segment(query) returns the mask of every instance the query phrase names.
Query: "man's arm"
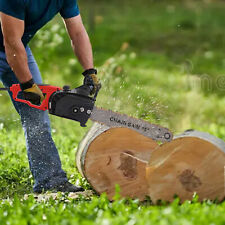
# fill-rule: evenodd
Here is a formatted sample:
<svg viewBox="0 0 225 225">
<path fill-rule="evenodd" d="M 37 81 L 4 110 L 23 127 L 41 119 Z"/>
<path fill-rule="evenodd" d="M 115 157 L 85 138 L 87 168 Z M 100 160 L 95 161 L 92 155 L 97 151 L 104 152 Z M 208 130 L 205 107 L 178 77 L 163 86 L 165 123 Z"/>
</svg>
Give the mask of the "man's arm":
<svg viewBox="0 0 225 225">
<path fill-rule="evenodd" d="M 32 76 L 28 66 L 28 63 L 26 51 L 21 39 L 23 35 L 24 31 L 24 21 L 8 15 L 4 14 L 5 13 L 0 13 L 1 22 L 2 30 L 4 38 L 4 43 L 7 60 L 10 66 L 16 75 L 20 83 L 24 83 L 32 79 Z"/>
<path fill-rule="evenodd" d="M 44 100 L 44 96 L 38 86 L 33 81 L 31 73 L 29 69 L 27 56 L 26 51 L 21 39 L 23 35 L 24 31 L 24 21 L 11 16 L 5 14 L 1 12 L 0 14 L 1 24 L 3 34 L 4 38 L 4 43 L 7 60 L 11 68 L 14 72 L 17 78 L 21 84 L 21 88 L 23 92 L 24 99 L 29 101 L 34 104 L 38 105 Z"/>
<path fill-rule="evenodd" d="M 80 15 L 68 19 L 64 19 L 68 33 L 70 37 L 73 49 L 78 59 L 84 70 L 88 70 L 89 69 L 94 68 L 92 48 L 88 35 L 84 26 Z"/>
</svg>

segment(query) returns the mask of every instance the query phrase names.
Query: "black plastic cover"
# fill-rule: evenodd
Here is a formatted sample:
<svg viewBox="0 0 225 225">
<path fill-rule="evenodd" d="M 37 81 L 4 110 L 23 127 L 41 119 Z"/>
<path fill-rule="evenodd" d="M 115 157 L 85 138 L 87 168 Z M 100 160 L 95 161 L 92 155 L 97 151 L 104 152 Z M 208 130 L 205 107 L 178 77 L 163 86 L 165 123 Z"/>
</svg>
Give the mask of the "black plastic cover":
<svg viewBox="0 0 225 225">
<path fill-rule="evenodd" d="M 51 97 L 49 101 L 49 112 L 50 114 L 69 119 L 74 120 L 80 122 L 81 127 L 85 127 L 87 122 L 91 115 L 95 102 L 91 97 L 80 95 L 76 93 L 72 93 L 71 91 L 56 91 Z"/>
</svg>

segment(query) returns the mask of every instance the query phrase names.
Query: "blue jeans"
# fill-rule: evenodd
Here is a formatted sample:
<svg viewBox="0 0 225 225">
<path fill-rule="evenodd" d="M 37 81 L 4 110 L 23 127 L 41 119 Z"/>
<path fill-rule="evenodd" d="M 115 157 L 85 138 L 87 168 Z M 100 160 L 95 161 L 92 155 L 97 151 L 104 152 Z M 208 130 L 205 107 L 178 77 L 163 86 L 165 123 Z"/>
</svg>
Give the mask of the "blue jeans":
<svg viewBox="0 0 225 225">
<path fill-rule="evenodd" d="M 9 93 L 12 101 L 15 108 L 19 114 L 21 118 L 22 125 L 24 130 L 26 141 L 27 151 L 29 162 L 30 169 L 34 178 L 35 182 L 34 187 L 34 191 L 40 191 L 43 189 L 50 189 L 63 183 L 67 181 L 66 173 L 61 169 L 61 163 L 57 149 L 52 138 L 51 133 L 50 122 L 48 117 L 48 113 L 40 110 L 34 109 L 25 104 L 13 101 L 10 91 Z M 7 62 L 5 53 L 0 51 L 0 79 L 5 87 L 9 87 L 13 84 L 19 83 L 14 73 L 11 69 Z M 29 47 L 27 47 L 26 50 L 28 58 L 28 64 L 34 80 L 37 83 L 41 84 L 42 82 L 41 76 L 36 62 Z"/>
</svg>

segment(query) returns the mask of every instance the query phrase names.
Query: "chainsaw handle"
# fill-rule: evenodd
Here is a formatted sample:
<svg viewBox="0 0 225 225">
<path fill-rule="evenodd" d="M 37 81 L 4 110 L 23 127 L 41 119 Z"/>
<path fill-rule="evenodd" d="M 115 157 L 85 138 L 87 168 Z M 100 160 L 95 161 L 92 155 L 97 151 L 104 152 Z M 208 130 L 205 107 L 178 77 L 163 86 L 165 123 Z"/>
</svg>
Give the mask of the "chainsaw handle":
<svg viewBox="0 0 225 225">
<path fill-rule="evenodd" d="M 52 94 L 57 91 L 61 90 L 61 88 L 53 86 L 47 85 L 38 85 L 38 86 L 44 95 L 45 96 L 44 100 L 43 100 L 41 105 L 35 105 L 33 104 L 29 101 L 18 98 L 18 95 L 21 90 L 21 88 L 19 84 L 13 84 L 10 88 L 11 93 L 12 91 L 12 96 L 15 101 L 19 102 L 24 103 L 33 108 L 39 109 L 40 110 L 45 111 L 49 109 L 49 100 Z"/>
</svg>

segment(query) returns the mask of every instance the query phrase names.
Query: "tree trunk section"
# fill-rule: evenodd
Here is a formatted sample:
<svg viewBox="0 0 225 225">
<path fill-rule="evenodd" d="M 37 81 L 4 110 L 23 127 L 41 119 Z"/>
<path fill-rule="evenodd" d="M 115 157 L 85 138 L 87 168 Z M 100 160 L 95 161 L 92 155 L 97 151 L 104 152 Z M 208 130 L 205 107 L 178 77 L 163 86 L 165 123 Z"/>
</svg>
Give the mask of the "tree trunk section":
<svg viewBox="0 0 225 225">
<path fill-rule="evenodd" d="M 95 123 L 79 146 L 76 158 L 78 168 L 81 173 L 88 181 L 97 193 L 101 194 L 101 193 L 105 192 L 111 201 L 115 193 L 115 186 L 117 183 L 120 187 L 120 195 L 123 197 L 138 198 L 142 201 L 148 193 L 148 189 L 146 179 L 146 164 L 149 160 L 151 153 L 159 145 L 155 141 L 142 135 L 135 131 L 125 128 L 110 128 Z"/>
<path fill-rule="evenodd" d="M 172 201 L 176 195 L 181 199 L 181 202 L 192 199 L 195 192 L 198 194 L 200 201 L 207 199 L 213 200 L 217 199 L 220 201 L 224 199 L 225 195 L 224 177 L 225 155 L 225 142 L 213 136 L 206 133 L 195 131 L 188 131 L 183 134 L 174 138 L 172 142 L 164 144 L 155 149 L 151 156 L 150 161 L 146 169 L 146 175 L 149 188 L 148 189 L 148 194 L 155 203 L 157 200 Z"/>
</svg>

